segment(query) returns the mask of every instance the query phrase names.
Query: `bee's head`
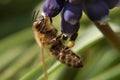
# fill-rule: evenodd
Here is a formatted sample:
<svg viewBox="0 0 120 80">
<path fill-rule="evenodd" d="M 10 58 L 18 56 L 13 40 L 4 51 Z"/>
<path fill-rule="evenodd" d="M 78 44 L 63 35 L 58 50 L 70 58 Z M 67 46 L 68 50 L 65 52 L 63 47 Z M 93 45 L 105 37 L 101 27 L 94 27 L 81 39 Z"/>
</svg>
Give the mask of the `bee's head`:
<svg viewBox="0 0 120 80">
<path fill-rule="evenodd" d="M 32 18 L 33 24 L 33 29 L 38 32 L 46 32 L 48 30 L 48 26 L 52 21 L 52 20 L 49 16 L 42 12 L 39 14 L 39 11 L 36 12 L 36 10 L 33 15 L 33 20 Z M 46 28 L 46 26 L 47 26 L 47 27 Z"/>
<path fill-rule="evenodd" d="M 41 30 L 44 25 L 45 27 L 45 21 L 44 16 L 40 16 L 40 17 L 34 20 L 33 23 L 33 29 L 37 29 L 35 30 L 40 31 Z"/>
</svg>

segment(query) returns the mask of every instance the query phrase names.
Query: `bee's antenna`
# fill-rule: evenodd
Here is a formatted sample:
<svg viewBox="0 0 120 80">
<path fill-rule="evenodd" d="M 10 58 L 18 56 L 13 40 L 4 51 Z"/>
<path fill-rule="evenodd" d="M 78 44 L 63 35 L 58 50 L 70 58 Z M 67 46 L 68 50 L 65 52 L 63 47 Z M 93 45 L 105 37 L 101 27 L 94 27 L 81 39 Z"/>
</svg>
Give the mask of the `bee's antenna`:
<svg viewBox="0 0 120 80">
<path fill-rule="evenodd" d="M 35 18 L 36 20 L 39 14 L 40 10 L 39 9 L 36 13 Z"/>
<path fill-rule="evenodd" d="M 32 22 L 36 21 L 35 20 L 35 15 L 36 11 L 34 11 L 32 17 Z"/>
<path fill-rule="evenodd" d="M 39 14 L 40 10 L 36 11 L 33 12 L 33 16 L 32 21 L 34 22 L 37 18 Z"/>
</svg>

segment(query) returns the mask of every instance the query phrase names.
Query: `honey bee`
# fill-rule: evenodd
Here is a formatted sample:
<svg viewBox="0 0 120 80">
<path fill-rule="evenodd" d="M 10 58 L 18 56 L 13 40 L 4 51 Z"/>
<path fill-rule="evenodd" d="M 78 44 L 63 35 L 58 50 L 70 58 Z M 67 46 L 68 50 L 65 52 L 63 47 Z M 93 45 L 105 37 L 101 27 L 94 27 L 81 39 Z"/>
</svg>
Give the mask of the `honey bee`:
<svg viewBox="0 0 120 80">
<path fill-rule="evenodd" d="M 68 47 L 63 44 L 61 37 L 65 35 L 63 34 L 57 35 L 57 31 L 55 27 L 52 24 L 52 20 L 49 16 L 44 14 L 45 13 L 41 13 L 41 16 L 37 18 L 36 16 L 39 14 L 38 11 L 36 15 L 33 16 L 35 16 L 33 20 L 33 28 L 35 35 L 36 42 L 37 42 L 40 47 L 44 47 L 49 49 L 52 55 L 54 55 L 57 59 L 58 60 L 64 64 L 74 68 L 79 68 L 83 66 L 81 59 L 78 55 L 77 55 Z M 66 38 L 68 37 L 64 37 L 64 39 Z"/>
</svg>

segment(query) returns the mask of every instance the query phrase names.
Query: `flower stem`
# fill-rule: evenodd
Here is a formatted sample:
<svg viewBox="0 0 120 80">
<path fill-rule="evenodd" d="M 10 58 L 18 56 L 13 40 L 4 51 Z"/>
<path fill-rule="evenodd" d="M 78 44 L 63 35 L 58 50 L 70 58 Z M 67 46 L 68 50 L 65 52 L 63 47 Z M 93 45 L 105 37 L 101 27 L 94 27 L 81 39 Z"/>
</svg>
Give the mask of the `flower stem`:
<svg viewBox="0 0 120 80">
<path fill-rule="evenodd" d="M 94 23 L 96 26 L 103 34 L 110 44 L 115 47 L 119 52 L 120 50 L 120 36 L 119 38 L 111 28 L 109 24 L 107 23 L 103 25 L 102 25 L 98 22 L 94 22 Z"/>
</svg>

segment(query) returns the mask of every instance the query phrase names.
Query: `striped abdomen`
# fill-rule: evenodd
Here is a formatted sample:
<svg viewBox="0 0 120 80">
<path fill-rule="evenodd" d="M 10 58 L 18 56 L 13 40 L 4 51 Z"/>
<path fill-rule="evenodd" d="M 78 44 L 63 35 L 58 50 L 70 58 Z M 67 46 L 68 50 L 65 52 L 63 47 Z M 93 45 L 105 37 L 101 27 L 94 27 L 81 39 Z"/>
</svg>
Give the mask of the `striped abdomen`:
<svg viewBox="0 0 120 80">
<path fill-rule="evenodd" d="M 69 49 L 63 49 L 66 47 L 60 42 L 62 41 L 57 41 L 56 44 L 53 45 L 50 50 L 53 55 L 61 62 L 71 67 L 78 68 L 83 67 L 82 61 L 81 60 L 79 56 L 74 53 L 74 52 Z"/>
</svg>

